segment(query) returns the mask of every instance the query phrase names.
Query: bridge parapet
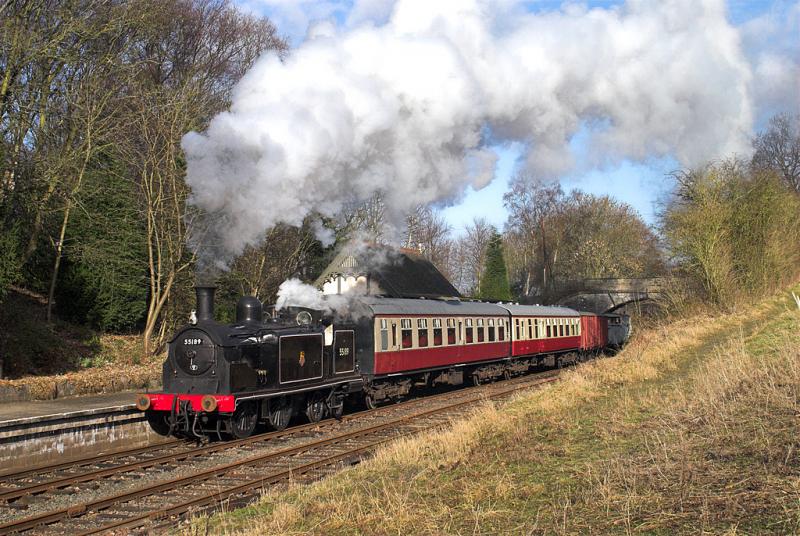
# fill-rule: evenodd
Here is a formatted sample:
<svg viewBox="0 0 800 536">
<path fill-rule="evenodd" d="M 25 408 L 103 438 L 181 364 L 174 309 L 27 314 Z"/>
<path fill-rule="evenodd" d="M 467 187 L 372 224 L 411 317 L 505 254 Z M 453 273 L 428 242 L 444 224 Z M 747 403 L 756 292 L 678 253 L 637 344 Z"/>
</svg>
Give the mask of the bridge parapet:
<svg viewBox="0 0 800 536">
<path fill-rule="evenodd" d="M 558 300 L 560 304 L 583 310 L 599 313 L 618 310 L 630 304 L 638 306 L 643 302 L 657 299 L 663 292 L 669 278 L 601 278 L 567 282 L 563 286 L 566 294 Z"/>
</svg>

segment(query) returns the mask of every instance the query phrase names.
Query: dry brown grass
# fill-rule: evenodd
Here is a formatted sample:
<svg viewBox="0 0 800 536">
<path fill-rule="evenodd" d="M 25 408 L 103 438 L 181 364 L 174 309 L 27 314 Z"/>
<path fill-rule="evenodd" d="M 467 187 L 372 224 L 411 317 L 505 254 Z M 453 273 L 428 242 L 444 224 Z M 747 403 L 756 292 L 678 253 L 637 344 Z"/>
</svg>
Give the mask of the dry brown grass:
<svg viewBox="0 0 800 536">
<path fill-rule="evenodd" d="M 45 298 L 16 287 L 7 297 L 0 308 L 0 350 L 3 360 L 3 374 L 6 379 L 0 380 L 0 400 L 27 399 L 50 399 L 64 396 L 111 392 L 160 384 L 161 367 L 166 354 L 148 356 L 144 353 L 141 334 L 115 335 L 98 333 L 84 326 L 80 326 L 57 319 L 50 325 L 45 320 Z"/>
<path fill-rule="evenodd" d="M 84 355 L 73 365 L 76 370 L 62 373 L 30 376 L 9 380 L 0 380 L 0 388 L 10 388 L 25 391 L 31 400 L 47 400 L 66 396 L 116 392 L 131 389 L 139 389 L 158 386 L 161 382 L 161 368 L 166 355 L 162 354 L 146 357 L 142 349 L 141 335 L 108 335 L 104 334 L 94 338 L 92 351 L 86 350 L 78 353 Z"/>
<path fill-rule="evenodd" d="M 197 521 L 183 532 L 286 534 L 438 534 L 729 533 L 791 533 L 800 531 L 800 425 L 800 312 L 784 294 L 738 314 L 719 317 L 706 316 L 644 331 L 620 354 L 567 372 L 560 383 L 523 395 L 501 408 L 488 403 L 444 430 L 393 443 L 367 462 L 311 486 L 293 486 L 287 491 L 267 493 L 257 506 Z"/>
</svg>

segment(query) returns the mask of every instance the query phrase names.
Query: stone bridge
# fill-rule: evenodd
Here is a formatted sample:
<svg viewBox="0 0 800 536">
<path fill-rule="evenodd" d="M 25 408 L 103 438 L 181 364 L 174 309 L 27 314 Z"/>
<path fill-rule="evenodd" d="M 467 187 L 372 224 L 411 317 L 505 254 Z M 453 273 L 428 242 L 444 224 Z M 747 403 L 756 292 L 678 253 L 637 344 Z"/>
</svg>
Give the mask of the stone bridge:
<svg viewBox="0 0 800 536">
<path fill-rule="evenodd" d="M 562 297 L 558 299 L 558 303 L 575 309 L 599 313 L 606 312 L 639 311 L 652 308 L 657 300 L 663 292 L 667 278 L 598 278 L 567 282 L 562 285 Z"/>
</svg>

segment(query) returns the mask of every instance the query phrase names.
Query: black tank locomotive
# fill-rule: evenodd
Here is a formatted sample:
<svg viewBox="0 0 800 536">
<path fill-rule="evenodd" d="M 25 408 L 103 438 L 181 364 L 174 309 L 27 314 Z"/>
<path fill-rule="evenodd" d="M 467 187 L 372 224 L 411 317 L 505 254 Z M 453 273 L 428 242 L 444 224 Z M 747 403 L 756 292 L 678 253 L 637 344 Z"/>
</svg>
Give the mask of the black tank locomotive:
<svg viewBox="0 0 800 536">
<path fill-rule="evenodd" d="M 338 416 L 342 414 L 344 400 L 349 393 L 361 389 L 361 379 L 356 366 L 354 340 L 354 326 L 324 318 L 319 311 L 295 307 L 285 309 L 264 318 L 261 302 L 253 297 L 242 297 L 237 304 L 235 323 L 228 325 L 214 321 L 214 287 L 197 287 L 197 311 L 191 323 L 179 330 L 169 343 L 168 356 L 163 366 L 163 392 L 158 394 L 140 395 L 136 406 L 145 412 L 151 427 L 160 434 L 201 439 L 210 436 L 242 438 L 251 435 L 260 421 L 277 430 L 285 428 L 294 414 L 304 413 L 312 423 L 328 415 Z"/>
</svg>

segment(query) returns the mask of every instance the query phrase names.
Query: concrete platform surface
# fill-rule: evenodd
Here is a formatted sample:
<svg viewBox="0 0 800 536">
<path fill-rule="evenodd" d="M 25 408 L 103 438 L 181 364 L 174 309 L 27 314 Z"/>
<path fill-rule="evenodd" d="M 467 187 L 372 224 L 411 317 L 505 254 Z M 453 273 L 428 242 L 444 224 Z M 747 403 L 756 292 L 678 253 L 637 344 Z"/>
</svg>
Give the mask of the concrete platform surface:
<svg viewBox="0 0 800 536">
<path fill-rule="evenodd" d="M 107 394 L 75 397 L 43 401 L 29 401 L 11 402 L 0 404 L 0 428 L 11 426 L 63 419 L 67 418 L 130 410 L 134 408 L 136 392 L 122 392 Z"/>
</svg>

